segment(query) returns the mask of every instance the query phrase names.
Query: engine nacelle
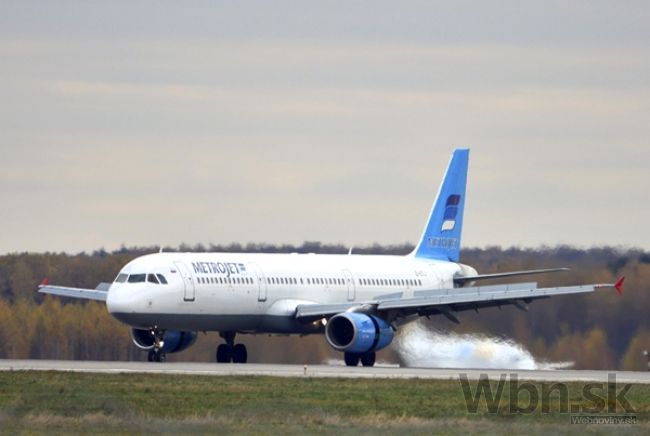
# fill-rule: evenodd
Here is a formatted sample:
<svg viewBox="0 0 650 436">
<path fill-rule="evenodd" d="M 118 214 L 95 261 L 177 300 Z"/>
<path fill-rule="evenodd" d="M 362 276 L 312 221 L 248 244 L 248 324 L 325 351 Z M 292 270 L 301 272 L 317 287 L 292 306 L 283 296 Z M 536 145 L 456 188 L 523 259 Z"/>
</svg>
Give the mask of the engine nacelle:
<svg viewBox="0 0 650 436">
<path fill-rule="evenodd" d="M 334 316 L 327 322 L 325 333 L 326 338 L 329 344 L 334 348 L 339 351 L 357 354 L 361 354 L 382 349 L 390 344 L 394 336 L 393 330 L 387 322 L 376 316 L 353 312 L 345 312 Z"/>
<path fill-rule="evenodd" d="M 162 339 L 164 343 L 161 351 L 165 353 L 172 353 L 179 352 L 188 348 L 195 343 L 198 336 L 196 332 L 175 331 L 171 330 L 165 332 Z M 131 334 L 134 344 L 138 347 L 144 350 L 150 350 L 154 348 L 154 338 L 150 330 L 132 329 Z"/>
</svg>

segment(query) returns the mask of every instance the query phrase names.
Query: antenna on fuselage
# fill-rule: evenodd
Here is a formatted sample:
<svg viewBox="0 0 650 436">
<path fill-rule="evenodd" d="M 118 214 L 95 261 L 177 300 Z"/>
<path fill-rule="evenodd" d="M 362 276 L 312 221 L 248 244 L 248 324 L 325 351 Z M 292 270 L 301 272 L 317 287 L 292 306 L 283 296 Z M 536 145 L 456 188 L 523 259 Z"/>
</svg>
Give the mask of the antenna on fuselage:
<svg viewBox="0 0 650 436">
<path fill-rule="evenodd" d="M 352 245 L 349 249 L 348 255 L 351 255 L 352 253 L 353 248 Z"/>
<path fill-rule="evenodd" d="M 162 244 L 159 248 L 159 253 L 163 253 L 163 247 Z"/>
</svg>

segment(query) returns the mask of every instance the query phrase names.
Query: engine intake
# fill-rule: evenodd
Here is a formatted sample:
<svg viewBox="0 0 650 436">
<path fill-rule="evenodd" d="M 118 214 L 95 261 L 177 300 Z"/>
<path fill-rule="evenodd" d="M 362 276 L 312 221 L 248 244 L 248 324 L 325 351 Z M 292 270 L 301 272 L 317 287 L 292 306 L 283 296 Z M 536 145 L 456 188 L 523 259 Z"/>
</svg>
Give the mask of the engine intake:
<svg viewBox="0 0 650 436">
<path fill-rule="evenodd" d="M 196 332 L 176 331 L 171 330 L 164 333 L 162 339 L 164 343 L 161 351 L 165 353 L 173 353 L 182 351 L 194 344 L 198 336 Z M 150 330 L 132 329 L 131 334 L 133 342 L 136 346 L 144 350 L 150 350 L 154 348 L 154 338 Z"/>
<path fill-rule="evenodd" d="M 376 316 L 353 312 L 345 312 L 334 316 L 328 321 L 325 331 L 325 335 L 328 342 L 332 347 L 339 351 L 357 354 L 361 354 L 382 349 L 389 345 L 394 337 L 394 333 L 392 328 L 386 321 Z"/>
</svg>

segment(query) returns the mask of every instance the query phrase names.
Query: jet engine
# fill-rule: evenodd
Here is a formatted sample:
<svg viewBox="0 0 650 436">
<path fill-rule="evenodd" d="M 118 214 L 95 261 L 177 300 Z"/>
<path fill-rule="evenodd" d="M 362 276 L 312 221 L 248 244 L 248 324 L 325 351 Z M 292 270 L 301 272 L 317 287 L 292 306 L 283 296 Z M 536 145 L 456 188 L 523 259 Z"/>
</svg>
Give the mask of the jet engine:
<svg viewBox="0 0 650 436">
<path fill-rule="evenodd" d="M 165 332 L 162 337 L 163 345 L 161 351 L 164 353 L 173 353 L 182 351 L 193 345 L 197 338 L 197 332 L 175 331 L 171 330 Z M 144 350 L 154 350 L 154 336 L 150 330 L 132 329 L 131 334 L 133 342 L 138 347 Z"/>
<path fill-rule="evenodd" d="M 339 351 L 356 354 L 362 354 L 382 349 L 390 344 L 394 336 L 393 330 L 387 322 L 376 316 L 353 312 L 345 312 L 334 316 L 326 323 L 325 335 L 328 342 L 332 347 Z"/>
</svg>

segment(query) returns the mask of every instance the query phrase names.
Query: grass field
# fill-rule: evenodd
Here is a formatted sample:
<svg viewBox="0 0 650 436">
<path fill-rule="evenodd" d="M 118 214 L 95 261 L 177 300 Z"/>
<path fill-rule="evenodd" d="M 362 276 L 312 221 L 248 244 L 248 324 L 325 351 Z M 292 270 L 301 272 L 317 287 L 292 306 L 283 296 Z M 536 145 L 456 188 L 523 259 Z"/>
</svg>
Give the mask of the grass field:
<svg viewBox="0 0 650 436">
<path fill-rule="evenodd" d="M 551 397 L 551 412 L 543 413 L 541 406 L 531 413 L 510 412 L 509 385 L 505 385 L 498 413 L 489 413 L 483 400 L 477 413 L 469 413 L 459 381 L 372 379 L 323 379 L 301 378 L 194 376 L 186 375 L 124 374 L 111 375 L 52 372 L 0 372 L 0 432 L 4 434 L 61 433 L 111 433 L 134 434 L 157 433 L 240 433 L 251 434 L 288 433 L 387 434 L 474 433 L 585 433 L 650 434 L 650 385 L 633 385 L 625 396 L 636 412 L 638 423 L 630 425 L 594 425 L 570 424 L 570 414 L 560 412 L 557 394 Z M 594 406 L 582 396 L 583 383 L 568 384 L 570 403 L 576 406 Z M 518 406 L 525 407 L 530 400 L 525 394 L 520 394 Z M 542 383 L 532 383 L 541 393 Z M 496 390 L 496 380 L 491 386 Z"/>
</svg>

